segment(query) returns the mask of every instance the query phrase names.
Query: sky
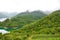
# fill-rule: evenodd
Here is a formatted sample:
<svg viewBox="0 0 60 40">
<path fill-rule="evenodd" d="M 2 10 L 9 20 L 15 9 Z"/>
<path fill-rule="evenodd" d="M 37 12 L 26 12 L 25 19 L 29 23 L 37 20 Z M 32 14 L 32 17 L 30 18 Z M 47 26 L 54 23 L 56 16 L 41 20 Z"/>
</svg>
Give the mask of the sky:
<svg viewBox="0 0 60 40">
<path fill-rule="evenodd" d="M 36 10 L 49 11 L 60 9 L 60 0 L 0 0 L 0 12 L 22 12 L 27 10 L 32 11 Z"/>
</svg>

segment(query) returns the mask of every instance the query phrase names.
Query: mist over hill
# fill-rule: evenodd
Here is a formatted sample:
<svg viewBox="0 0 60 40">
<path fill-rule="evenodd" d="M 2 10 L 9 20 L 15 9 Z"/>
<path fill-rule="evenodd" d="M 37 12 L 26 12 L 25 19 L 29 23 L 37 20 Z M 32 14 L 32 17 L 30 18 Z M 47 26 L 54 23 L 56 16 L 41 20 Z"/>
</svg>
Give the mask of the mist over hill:
<svg viewBox="0 0 60 40">
<path fill-rule="evenodd" d="M 24 12 L 17 13 L 19 12 L 9 12 L 11 13 L 5 12 L 0 12 L 0 18 L 10 18 L 15 16 L 21 13 L 22 13 Z M 49 11 L 43 11 L 45 14 L 49 14 L 51 12 Z M 34 10 L 36 11 L 40 11 L 42 10 Z M 35 11 L 30 11 L 33 12 Z M 29 11 L 28 10 L 28 12 L 29 12 Z"/>
<path fill-rule="evenodd" d="M 0 18 L 6 18 L 7 16 L 2 13 L 0 13 Z"/>
<path fill-rule="evenodd" d="M 0 18 L 10 18 L 17 15 L 19 13 L 15 12 L 10 13 L 6 12 L 0 12 Z"/>
</svg>

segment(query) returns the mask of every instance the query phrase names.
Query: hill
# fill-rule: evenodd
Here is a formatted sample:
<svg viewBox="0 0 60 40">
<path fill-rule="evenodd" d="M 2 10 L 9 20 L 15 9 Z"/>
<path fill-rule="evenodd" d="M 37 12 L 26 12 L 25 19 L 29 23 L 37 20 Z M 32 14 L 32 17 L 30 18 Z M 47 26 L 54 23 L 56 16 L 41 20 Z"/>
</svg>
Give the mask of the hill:
<svg viewBox="0 0 60 40">
<path fill-rule="evenodd" d="M 10 33 L 6 34 L 3 35 L 5 40 L 60 40 L 60 18 L 59 20 L 60 16 L 60 10 L 56 11 L 55 11 L 49 15 L 40 19 L 36 20 L 37 21 L 30 23 L 32 24 L 28 24 L 19 29 L 14 30 L 13 29 Z"/>
<path fill-rule="evenodd" d="M 1 40 L 2 40 L 2 37 L 4 38 L 4 40 L 60 40 L 60 19 L 59 19 L 60 18 L 60 10 L 57 11 L 55 11 L 49 15 L 47 16 L 37 20 L 34 22 L 33 22 L 22 27 L 22 28 L 10 31 L 11 32 L 3 35 L 0 34 L 0 38 L 1 38 Z M 1 36 L 3 36 L 1 37 Z"/>
<path fill-rule="evenodd" d="M 9 29 L 17 29 L 24 26 L 24 25 L 29 24 L 47 15 L 46 14 L 45 15 L 43 11 L 33 11 L 33 12 L 29 12 L 30 11 L 22 12 L 22 13 L 20 13 L 17 15 L 11 18 L 11 19 L 8 19 L 5 21 L 0 26 L 4 27 L 9 30 Z M 9 28 L 9 29 L 8 29 Z"/>
<path fill-rule="evenodd" d="M 15 30 L 17 31 L 15 32 L 27 33 L 31 33 L 29 34 L 34 33 L 47 34 L 59 34 L 60 32 L 60 18 L 59 20 L 60 16 L 60 10 L 58 11 L 56 11 L 45 17 L 34 22 L 30 24 L 23 26 L 23 28 Z"/>
<path fill-rule="evenodd" d="M 57 34 L 58 33 L 59 35 L 60 31 L 60 10 L 59 10 L 57 11 L 56 11 L 45 17 L 32 23 L 25 26 L 21 29 L 23 33 L 31 33 L 29 32 L 34 33 L 35 33 L 48 34 Z"/>
</svg>

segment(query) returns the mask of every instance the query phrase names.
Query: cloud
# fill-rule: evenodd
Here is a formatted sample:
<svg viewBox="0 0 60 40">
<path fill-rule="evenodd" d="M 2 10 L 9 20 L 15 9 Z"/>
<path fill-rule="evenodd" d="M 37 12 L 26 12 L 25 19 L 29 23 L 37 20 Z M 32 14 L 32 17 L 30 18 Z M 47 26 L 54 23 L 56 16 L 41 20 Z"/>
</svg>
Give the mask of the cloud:
<svg viewBox="0 0 60 40">
<path fill-rule="evenodd" d="M 15 11 L 20 12 L 28 10 L 32 11 L 35 10 L 44 10 L 42 11 L 51 10 L 55 10 L 60 8 L 60 0 L 0 0 L 0 11 L 11 12 L 17 12 Z"/>
</svg>

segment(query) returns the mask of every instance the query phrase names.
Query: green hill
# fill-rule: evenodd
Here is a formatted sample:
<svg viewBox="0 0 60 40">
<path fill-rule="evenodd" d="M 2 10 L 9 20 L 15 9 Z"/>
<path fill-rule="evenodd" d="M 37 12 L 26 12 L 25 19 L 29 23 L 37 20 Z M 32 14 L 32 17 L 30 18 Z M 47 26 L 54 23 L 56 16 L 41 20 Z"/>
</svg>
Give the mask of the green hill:
<svg viewBox="0 0 60 40">
<path fill-rule="evenodd" d="M 37 21 L 30 24 L 26 25 L 21 29 L 22 31 L 20 32 L 27 33 L 34 33 L 47 34 L 57 34 L 58 33 L 59 35 L 60 31 L 60 10 L 59 10 L 57 11 L 56 11 L 45 17 L 39 20 L 37 20 Z"/>
<path fill-rule="evenodd" d="M 10 33 L 5 34 L 2 36 L 4 38 L 4 40 L 60 40 L 60 10 L 51 13 L 50 15 L 47 16 L 37 20 L 34 22 L 33 22 L 22 27 L 22 28 L 10 31 Z M 1 34 L 0 35 L 1 35 Z M 0 37 L 1 38 L 1 37 Z M 2 39 L 1 40 L 2 40 Z"/>
<path fill-rule="evenodd" d="M 0 26 L 4 27 L 4 28 L 9 30 L 12 29 L 14 29 L 22 27 L 27 24 L 29 24 L 47 15 L 43 13 L 45 12 L 41 11 L 35 11 L 31 12 L 27 11 L 25 12 L 19 13 L 19 14 L 15 16 L 10 19 L 8 19 L 1 24 Z M 8 29 L 8 28 L 9 28 L 9 29 Z"/>
<path fill-rule="evenodd" d="M 58 11 L 56 11 L 45 17 L 30 24 L 28 24 L 24 26 L 20 29 L 15 30 L 14 32 L 24 33 L 25 34 L 29 34 L 27 33 L 32 34 L 32 33 L 35 34 L 33 33 L 40 34 L 59 34 L 60 32 L 60 10 Z"/>
</svg>

